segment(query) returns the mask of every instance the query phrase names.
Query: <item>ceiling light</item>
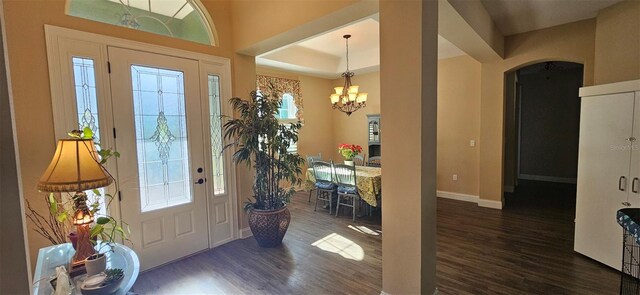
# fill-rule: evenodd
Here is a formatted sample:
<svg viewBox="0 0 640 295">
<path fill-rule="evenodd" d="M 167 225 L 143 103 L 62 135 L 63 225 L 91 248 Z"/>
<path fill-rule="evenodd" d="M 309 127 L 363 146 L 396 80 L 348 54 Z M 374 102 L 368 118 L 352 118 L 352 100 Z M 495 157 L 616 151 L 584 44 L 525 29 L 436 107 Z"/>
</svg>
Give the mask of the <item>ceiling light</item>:
<svg viewBox="0 0 640 295">
<path fill-rule="evenodd" d="M 342 37 L 345 38 L 346 46 L 346 71 L 341 75 L 344 79 L 344 86 L 334 88 L 335 92 L 329 96 L 334 109 L 337 109 L 345 113 L 349 116 L 357 110 L 366 106 L 367 94 L 359 92 L 359 85 L 352 85 L 351 79 L 355 74 L 349 70 L 348 40 L 352 36 L 347 34 Z"/>
</svg>

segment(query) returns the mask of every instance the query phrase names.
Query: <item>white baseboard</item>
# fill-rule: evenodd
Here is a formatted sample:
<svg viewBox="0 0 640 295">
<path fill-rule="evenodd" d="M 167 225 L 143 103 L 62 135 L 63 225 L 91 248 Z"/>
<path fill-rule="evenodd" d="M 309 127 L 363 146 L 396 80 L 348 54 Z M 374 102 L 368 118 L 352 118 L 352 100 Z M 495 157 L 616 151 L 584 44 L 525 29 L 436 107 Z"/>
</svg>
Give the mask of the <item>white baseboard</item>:
<svg viewBox="0 0 640 295">
<path fill-rule="evenodd" d="M 437 191 L 436 195 L 438 197 L 457 200 L 462 201 L 477 203 L 481 207 L 491 208 L 496 209 L 502 209 L 503 205 L 502 201 L 487 200 L 481 199 L 478 196 L 459 193 L 444 191 Z"/>
<path fill-rule="evenodd" d="M 553 177 L 553 176 L 531 175 L 527 174 L 520 174 L 517 178 L 526 180 L 543 181 L 561 183 L 577 184 L 577 179 L 575 178 Z"/>
<path fill-rule="evenodd" d="M 503 204 L 502 201 L 498 201 L 490 200 L 479 199 L 478 202 L 478 206 L 483 207 L 497 209 L 501 210 L 503 208 Z"/>
<path fill-rule="evenodd" d="M 247 227 L 240 230 L 240 238 L 243 239 L 247 238 L 252 236 L 251 228 Z"/>
<path fill-rule="evenodd" d="M 463 201 L 470 202 L 478 203 L 479 198 L 478 196 L 459 193 L 444 191 L 437 191 L 436 195 L 438 197 L 457 200 Z"/>
<path fill-rule="evenodd" d="M 504 186 L 504 191 L 506 192 L 513 193 L 514 191 L 514 186 Z"/>
</svg>

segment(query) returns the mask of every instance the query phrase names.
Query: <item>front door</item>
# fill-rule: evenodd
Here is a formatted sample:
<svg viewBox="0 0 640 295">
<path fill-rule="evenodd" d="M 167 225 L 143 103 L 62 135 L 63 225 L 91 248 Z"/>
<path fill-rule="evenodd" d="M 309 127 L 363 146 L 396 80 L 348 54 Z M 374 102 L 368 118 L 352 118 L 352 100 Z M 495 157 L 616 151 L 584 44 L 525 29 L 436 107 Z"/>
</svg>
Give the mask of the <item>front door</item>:
<svg viewBox="0 0 640 295">
<path fill-rule="evenodd" d="M 132 232 L 131 239 L 141 262 L 141 269 L 145 270 L 208 248 L 209 242 L 206 193 L 205 150 L 198 61 L 113 47 L 107 47 L 111 69 L 111 81 L 115 139 L 117 149 L 122 156 L 117 160 L 122 219 L 128 222 Z"/>
</svg>

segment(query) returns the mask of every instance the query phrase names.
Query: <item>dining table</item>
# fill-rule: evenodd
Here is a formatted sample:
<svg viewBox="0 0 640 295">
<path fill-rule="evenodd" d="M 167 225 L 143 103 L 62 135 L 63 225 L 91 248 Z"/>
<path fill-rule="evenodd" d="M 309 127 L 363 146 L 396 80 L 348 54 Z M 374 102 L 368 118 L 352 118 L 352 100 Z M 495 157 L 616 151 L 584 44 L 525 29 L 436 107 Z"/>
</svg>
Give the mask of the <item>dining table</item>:
<svg viewBox="0 0 640 295">
<path fill-rule="evenodd" d="M 359 166 L 355 166 L 356 170 L 356 185 L 361 199 L 371 206 L 378 207 L 378 198 L 381 194 L 381 176 L 382 178 L 381 168 L 377 167 Z M 308 168 L 306 172 L 305 185 L 305 189 L 308 191 L 315 188 L 315 178 L 313 168 Z M 332 172 L 333 175 L 335 172 Z"/>
</svg>

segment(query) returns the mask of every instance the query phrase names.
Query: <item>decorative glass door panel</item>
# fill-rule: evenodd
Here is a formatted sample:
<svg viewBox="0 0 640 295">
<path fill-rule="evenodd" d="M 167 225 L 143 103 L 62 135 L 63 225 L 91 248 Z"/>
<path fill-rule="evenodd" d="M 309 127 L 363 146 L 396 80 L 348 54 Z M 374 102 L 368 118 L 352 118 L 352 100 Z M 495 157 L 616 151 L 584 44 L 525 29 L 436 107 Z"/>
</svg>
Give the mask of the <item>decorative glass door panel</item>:
<svg viewBox="0 0 640 295">
<path fill-rule="evenodd" d="M 141 212 L 166 208 L 191 202 L 191 181 L 188 177 L 190 171 L 184 90 L 184 72 L 137 65 L 132 65 L 131 70 L 138 163 L 141 206 Z"/>
<path fill-rule="evenodd" d="M 208 75 L 208 85 L 209 107 L 210 130 L 212 162 L 212 172 L 214 192 L 215 195 L 225 194 L 224 157 L 222 153 L 223 145 L 223 141 L 220 94 L 220 77 L 216 75 Z"/>
<path fill-rule="evenodd" d="M 197 61 L 118 48 L 109 47 L 108 52 L 112 70 L 111 75 L 114 124 L 116 131 L 116 147 L 121 155 L 118 159 L 119 184 L 122 197 L 121 204 L 122 217 L 131 227 L 131 239 L 140 258 L 143 270 L 204 250 L 209 247 L 209 234 L 207 224 L 206 178 L 202 108 L 198 65 Z"/>
<path fill-rule="evenodd" d="M 92 128 L 96 142 L 99 142 L 100 136 L 100 131 L 99 127 L 98 114 L 95 72 L 94 63 L 93 59 L 78 57 L 73 57 L 72 59 L 75 91 L 76 95 L 76 102 L 78 118 L 78 126 L 80 130 L 86 127 Z"/>
<path fill-rule="evenodd" d="M 98 116 L 98 98 L 96 84 L 94 59 L 75 56 L 71 58 L 73 73 L 75 96 L 75 103 L 77 111 L 77 119 L 78 125 L 76 129 L 82 130 L 88 126 L 94 133 L 94 141 L 100 144 L 100 132 Z M 106 215 L 106 208 L 104 198 L 98 196 L 91 190 L 85 191 L 90 202 L 93 203 L 97 201 L 101 206 L 96 215 Z M 97 188 L 103 196 L 106 190 L 102 188 Z"/>
</svg>

